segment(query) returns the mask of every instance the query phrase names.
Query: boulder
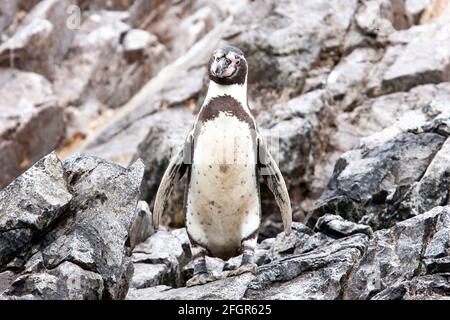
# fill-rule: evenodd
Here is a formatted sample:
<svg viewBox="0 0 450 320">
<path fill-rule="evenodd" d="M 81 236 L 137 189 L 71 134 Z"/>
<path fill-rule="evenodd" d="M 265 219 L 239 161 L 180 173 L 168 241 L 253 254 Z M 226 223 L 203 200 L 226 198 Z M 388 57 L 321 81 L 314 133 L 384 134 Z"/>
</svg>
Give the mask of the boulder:
<svg viewBox="0 0 450 320">
<path fill-rule="evenodd" d="M 267 91 L 267 97 L 271 91 L 281 92 L 293 96 L 300 94 L 308 72 L 316 66 L 325 52 L 333 59 L 338 55 L 339 48 L 352 21 L 352 17 L 358 5 L 358 1 L 324 1 L 302 2 L 285 0 L 281 1 L 268 0 L 263 2 L 251 3 L 235 14 L 236 18 L 231 29 L 225 39 L 243 50 L 249 62 L 249 80 L 251 92 L 258 92 L 260 96 Z M 324 61 L 323 64 L 335 63 Z"/>
<path fill-rule="evenodd" d="M 431 271 L 424 268 L 423 263 L 428 257 L 435 260 L 439 264 L 439 258 L 448 257 L 450 245 L 449 236 L 450 206 L 437 207 L 426 213 L 402 222 L 389 229 L 375 232 L 373 238 L 369 240 L 367 248 L 362 258 L 354 268 L 347 282 L 347 290 L 344 295 L 343 299 L 368 299 L 380 292 L 380 296 L 395 298 L 393 291 L 399 292 L 396 284 L 413 279 L 411 285 L 415 283 L 423 283 L 424 279 L 416 276 L 425 275 Z M 433 279 L 438 280 L 440 276 L 436 275 Z M 386 290 L 383 294 L 382 290 Z"/>
<path fill-rule="evenodd" d="M 370 237 L 373 233 L 372 229 L 369 226 L 348 221 L 339 216 L 330 214 L 326 214 L 318 219 L 314 229 L 331 237 L 336 238 L 340 238 L 348 236 L 359 233 L 365 234 Z"/>
<path fill-rule="evenodd" d="M 140 288 L 154 286 L 164 284 L 176 287 L 184 285 L 185 280 L 182 273 L 183 267 L 188 263 L 191 256 L 189 245 L 183 235 L 173 231 L 160 230 L 145 241 L 134 248 L 132 256 L 132 260 L 135 265 L 139 265 L 139 269 L 133 278 L 134 288 Z M 179 230 L 187 237 L 186 231 L 183 229 Z"/>
<path fill-rule="evenodd" d="M 78 155 L 71 157 L 62 164 L 53 153 L 39 162 L 5 189 L 0 196 L 1 200 L 2 219 L 7 227 L 12 227 L 15 220 L 17 228 L 23 228 L 24 232 L 16 242 L 22 245 L 1 256 L 8 257 L 9 263 L 1 262 L 4 272 L 0 275 L 5 290 L 2 295 L 8 299 L 120 299 L 125 297 L 133 272 L 133 265 L 127 254 L 126 244 L 135 214 L 143 172 L 143 163 L 138 161 L 127 169 L 97 158 Z M 14 244 L 13 233 L 6 233 L 1 237 Z M 24 211 L 21 215 L 16 209 L 25 205 Z M 33 241 L 27 245 L 28 238 Z M 14 192 L 15 196 L 11 197 L 10 192 Z M 16 197 L 22 193 L 23 197 Z"/>
<path fill-rule="evenodd" d="M 337 162 L 328 187 L 309 214 L 308 219 L 308 225 L 313 226 L 318 217 L 327 213 L 340 215 L 346 219 L 354 222 L 368 224 L 375 229 L 390 227 L 396 223 L 421 213 L 433 207 L 445 204 L 447 200 L 442 196 L 449 193 L 445 186 L 448 178 L 445 173 L 448 169 L 447 165 L 442 166 L 437 171 L 432 162 L 440 163 L 445 154 L 449 123 L 448 116 L 442 115 L 429 122 L 422 120 L 422 124 L 414 118 L 405 123 L 400 123 L 362 140 L 360 147 L 344 153 Z M 424 190 L 423 198 L 418 194 L 417 190 Z M 440 148 L 444 148 L 443 152 L 439 153 Z"/>
<path fill-rule="evenodd" d="M 67 208 L 72 198 L 72 194 L 68 190 L 64 177 L 64 173 L 62 164 L 55 154 L 53 153 L 39 161 L 24 174 L 16 179 L 6 188 L 0 192 L 0 269 L 19 252 L 31 246 L 32 242 L 49 228 L 54 222 L 58 220 Z"/>
<path fill-rule="evenodd" d="M 54 99 L 51 84 L 43 77 L 37 74 L 10 69 L 0 69 L 0 190 L 8 184 L 15 178 L 42 157 L 56 148 L 64 136 L 65 128 L 62 110 Z"/>
<path fill-rule="evenodd" d="M 131 251 L 139 244 L 143 242 L 148 238 L 155 233 L 152 220 L 152 214 L 148 205 L 146 201 L 139 201 L 136 208 L 135 217 L 129 233 L 129 247 Z"/>
<path fill-rule="evenodd" d="M 384 70 L 376 76 L 372 75 L 372 84 L 369 85 L 369 93 L 372 95 L 379 95 L 393 92 L 406 91 L 416 86 L 425 84 L 445 82 L 450 80 L 448 71 L 450 67 L 450 35 L 449 28 L 450 22 L 447 20 L 440 20 L 429 24 L 415 26 L 407 30 L 404 30 L 393 33 L 389 36 L 389 41 L 396 46 L 390 47 L 391 51 L 387 51 L 386 55 L 390 54 L 392 57 L 381 60 L 381 64 L 384 65 Z"/>
<path fill-rule="evenodd" d="M 39 73 L 52 80 L 57 65 L 61 63 L 69 49 L 74 37 L 74 30 L 66 25 L 66 9 L 71 5 L 75 4 L 76 0 L 44 0 L 35 5 L 26 16 L 10 38 L 0 45 L 0 66 L 10 66 L 11 60 L 18 68 Z"/>
</svg>

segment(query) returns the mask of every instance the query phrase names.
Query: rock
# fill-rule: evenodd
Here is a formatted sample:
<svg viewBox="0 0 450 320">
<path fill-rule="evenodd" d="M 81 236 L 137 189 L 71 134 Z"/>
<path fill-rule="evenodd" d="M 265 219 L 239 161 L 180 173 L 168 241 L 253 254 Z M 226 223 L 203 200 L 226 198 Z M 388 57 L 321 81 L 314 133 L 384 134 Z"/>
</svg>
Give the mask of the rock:
<svg viewBox="0 0 450 320">
<path fill-rule="evenodd" d="M 368 225 L 357 224 L 353 222 L 345 220 L 342 217 L 334 215 L 328 214 L 319 218 L 315 226 L 315 230 L 316 230 L 334 238 L 340 238 L 360 233 L 368 235 L 370 237 L 373 233 L 372 229 Z"/>
<path fill-rule="evenodd" d="M 0 272 L 0 294 L 6 290 L 14 281 L 17 277 L 17 276 L 14 272 L 10 271 Z"/>
<path fill-rule="evenodd" d="M 158 187 L 163 174 L 171 158 L 173 152 L 184 143 L 184 139 L 194 123 L 194 117 L 191 111 L 181 108 L 177 108 L 157 113 L 142 120 L 140 124 L 135 124 L 136 130 L 140 126 L 143 130 L 147 130 L 148 134 L 141 141 L 133 158 L 142 158 L 146 167 L 145 176 L 145 180 L 142 191 L 143 197 L 152 205 Z M 184 216 L 182 206 L 186 181 L 184 177 L 175 187 L 170 199 L 168 208 L 165 211 L 163 218 L 166 224 L 170 222 L 176 226 L 180 227 L 183 222 Z M 140 142 L 137 137 L 136 143 Z M 114 138 L 117 141 L 119 137 Z"/>
<path fill-rule="evenodd" d="M 56 156 L 52 153 L 39 161 L 23 175 L 14 180 L 7 188 L 0 192 L 0 269 L 20 251 L 28 248 L 33 241 L 57 220 L 59 219 L 73 197 L 69 192 L 65 182 L 62 164 Z"/>
<path fill-rule="evenodd" d="M 164 264 L 156 264 L 138 263 L 134 263 L 134 272 L 131 285 L 131 288 L 139 289 L 157 286 L 162 284 L 166 282 L 165 278 L 169 273 L 168 267 Z"/>
<path fill-rule="evenodd" d="M 40 73 L 49 79 L 53 79 L 56 66 L 61 62 L 68 51 L 74 36 L 74 30 L 66 26 L 66 8 L 76 3 L 74 0 L 44 0 L 35 5 L 11 37 L 0 45 L 0 66 L 9 66 L 12 59 L 20 69 Z"/>
<path fill-rule="evenodd" d="M 327 90 L 330 90 L 336 100 L 340 100 L 341 107 L 346 110 L 351 108 L 361 102 L 362 98 L 361 94 L 364 90 L 364 85 L 367 81 L 366 77 L 379 58 L 379 53 L 375 50 L 371 48 L 357 48 L 339 62 L 328 76 L 326 83 Z"/>
<path fill-rule="evenodd" d="M 151 236 L 155 232 L 152 221 L 152 214 L 148 205 L 145 201 L 139 201 L 136 208 L 135 218 L 131 227 L 129 237 L 129 246 L 131 251 L 139 244 L 144 241 Z"/>
<path fill-rule="evenodd" d="M 130 29 L 123 37 L 122 44 L 124 51 L 125 57 L 129 63 L 131 63 L 143 59 L 144 52 L 146 48 L 150 45 L 152 41 L 156 41 L 152 38 L 151 34 L 143 30 L 137 29 Z"/>
<path fill-rule="evenodd" d="M 13 182 L 6 192 L 17 183 L 30 176 L 34 176 L 37 169 L 48 175 L 53 174 L 52 180 L 59 181 L 59 185 L 41 173 L 33 183 L 33 188 L 39 188 L 49 193 L 47 197 L 51 204 L 45 211 L 45 215 L 57 220 L 51 225 L 49 219 L 34 219 L 36 235 L 33 239 L 33 246 L 15 257 L 6 267 L 15 270 L 17 277 L 3 294 L 7 299 L 121 299 L 125 297 L 134 270 L 130 258 L 126 256 L 126 241 L 133 221 L 143 174 L 143 163 L 138 161 L 127 169 L 96 158 L 77 155 L 66 160 L 62 165 L 54 155 L 50 155 Z M 68 203 L 60 214 L 58 202 L 66 199 Z M 9 210 L 5 217 L 14 216 Z M 27 196 L 36 191 L 27 191 Z"/>
<path fill-rule="evenodd" d="M 60 97 L 60 103 L 65 106 L 70 105 L 80 106 L 88 99 L 97 100 L 109 107 L 115 108 L 123 105 L 144 85 L 148 78 L 155 75 L 165 61 L 164 48 L 157 40 L 155 36 L 143 30 L 133 29 L 127 24 L 123 22 L 128 16 L 126 12 L 103 11 L 99 14 L 92 14 L 83 23 L 73 42 L 69 56 L 58 70 L 55 76 L 55 90 Z"/>
<path fill-rule="evenodd" d="M 448 71 L 450 62 L 449 27 L 449 22 L 445 20 L 429 24 L 417 26 L 415 26 L 407 30 L 399 31 L 390 35 L 390 41 L 399 44 L 389 51 L 392 57 L 381 62 L 385 66 L 385 70 L 381 72 L 381 77 L 375 81 L 379 83 L 369 86 L 372 95 L 377 95 L 400 91 L 406 91 L 418 85 L 437 83 L 449 81 Z M 377 75 L 372 78 L 378 78 Z"/>
<path fill-rule="evenodd" d="M 165 281 L 164 284 L 168 284 L 172 286 L 182 286 L 184 283 L 182 272 L 183 267 L 189 262 L 190 252 L 185 252 L 182 243 L 179 238 L 171 232 L 163 230 L 160 230 L 144 242 L 136 246 L 133 252 L 132 261 L 136 264 L 162 264 L 166 266 L 166 270 L 160 271 L 161 273 L 160 277 L 164 277 Z M 151 281 L 157 285 L 161 284 L 153 277 Z M 140 280 L 136 280 L 138 283 Z"/>
<path fill-rule="evenodd" d="M 412 17 L 415 24 L 419 24 L 421 15 L 430 4 L 431 6 L 432 0 L 406 0 L 405 3 L 405 9 L 408 14 Z"/>
<path fill-rule="evenodd" d="M 17 6 L 17 1 L 15 0 L 6 0 L 1 2 L 0 5 L 0 33 L 1 33 L 11 25 L 14 20 L 16 14 Z M 1 38 L 0 41 L 2 40 Z"/>
<path fill-rule="evenodd" d="M 267 0 L 261 3 L 251 3 L 236 14 L 236 18 L 231 29 L 225 39 L 243 50 L 249 62 L 249 80 L 251 92 L 258 92 L 261 97 L 267 91 L 283 92 L 287 95 L 294 96 L 301 92 L 308 72 L 316 66 L 325 51 L 333 59 L 338 54 L 339 48 L 351 23 L 353 15 L 358 5 L 357 1 L 326 1 L 298 2 L 286 0 L 282 1 Z"/>
<path fill-rule="evenodd" d="M 247 284 L 251 281 L 254 276 L 248 273 L 235 277 L 231 277 L 209 283 L 201 286 L 187 287 L 172 289 L 165 286 L 160 286 L 149 288 L 135 290 L 137 289 L 130 290 L 126 298 L 128 300 L 199 300 L 214 300 L 221 299 L 233 300 L 242 299 L 247 288 Z"/>
<path fill-rule="evenodd" d="M 450 279 L 448 274 L 441 274 L 443 275 L 423 276 L 416 277 L 409 281 L 406 281 L 388 288 L 377 294 L 371 300 L 442 300 L 447 300 L 450 292 Z"/>
<path fill-rule="evenodd" d="M 448 239 L 450 212 L 450 206 L 445 207 L 437 207 L 426 213 L 399 223 L 389 229 L 375 232 L 369 243 L 362 259 L 355 267 L 347 283 L 348 289 L 344 295 L 344 299 L 367 299 L 386 288 L 399 282 L 409 280 L 423 272 L 421 264 L 428 247 L 435 238 L 444 248 L 439 257 L 448 256 L 450 243 Z M 438 239 L 445 233 L 447 238 L 443 241 Z"/>
<path fill-rule="evenodd" d="M 40 75 L 11 69 L 0 69 L 0 190 L 20 174 L 30 167 L 35 162 L 48 153 L 54 150 L 63 138 L 65 129 L 62 110 L 54 100 L 50 83 Z"/>
<path fill-rule="evenodd" d="M 448 120 L 442 123 L 439 121 L 423 122 L 422 126 L 413 118 L 403 125 L 399 125 L 388 128 L 363 140 L 360 147 L 343 154 L 336 164 L 333 175 L 326 190 L 309 214 L 308 225 L 314 225 L 318 217 L 327 213 L 340 215 L 346 219 L 354 222 L 368 224 L 375 229 L 390 227 L 398 221 L 404 220 L 422 211 L 407 210 L 403 207 L 413 206 L 405 196 L 410 193 L 411 187 L 422 180 L 427 169 L 433 161 L 438 151 L 443 147 L 448 135 L 439 131 L 439 127 L 447 128 Z M 432 198 L 428 200 L 426 208 L 446 204 L 438 193 L 447 192 L 440 187 L 446 180 L 443 170 L 440 174 L 432 174 L 430 168 L 430 172 L 422 183 L 431 184 L 428 179 L 432 179 L 434 185 L 429 188 L 430 195 L 434 193 L 435 203 Z M 418 131 L 413 131 L 413 127 L 419 127 Z M 414 204 L 416 208 L 423 205 Z M 396 210 L 402 206 L 402 210 Z M 441 161 L 439 156 L 437 162 Z"/>
<path fill-rule="evenodd" d="M 244 298 L 255 299 L 340 299 L 345 289 L 346 278 L 351 271 L 355 262 L 361 257 L 367 243 L 367 236 L 355 235 L 341 240 L 337 240 L 330 245 L 307 253 L 296 255 L 292 255 L 263 266 L 259 268 L 256 276 L 248 285 L 248 289 Z"/>
<path fill-rule="evenodd" d="M 328 177 L 321 174 L 317 169 L 318 163 L 324 160 L 325 151 L 327 148 L 328 132 L 331 122 L 331 105 L 334 99 L 328 90 L 315 90 L 290 100 L 286 103 L 281 103 L 274 105 L 271 112 L 261 112 L 257 118 L 260 125 L 260 131 L 268 146 L 274 158 L 278 163 L 289 190 L 291 198 L 291 202 L 294 207 L 299 206 L 306 196 L 318 197 L 325 187 Z M 271 198 L 270 192 L 262 184 L 261 193 L 263 201 L 262 214 L 275 212 L 272 219 L 278 216 L 278 208 Z M 283 230 L 270 223 L 261 230 L 265 237 L 272 237 Z M 274 232 L 267 232 L 268 227 L 274 227 Z M 299 210 L 301 216 L 304 210 Z M 266 201 L 268 197 L 270 201 Z"/>
<path fill-rule="evenodd" d="M 276 260 L 286 256 L 292 254 L 297 250 L 298 251 L 305 243 L 313 233 L 309 228 L 300 223 L 295 223 L 295 221 L 292 225 L 292 233 L 288 236 L 284 233 L 279 233 L 271 247 L 271 259 Z"/>
<path fill-rule="evenodd" d="M 398 123 L 407 128 L 415 125 L 413 119 L 418 119 L 417 124 L 425 120 L 431 120 L 439 114 L 450 114 L 450 109 L 447 102 L 450 97 L 450 83 L 443 83 L 436 85 L 428 85 L 418 86 L 407 92 L 399 92 L 382 96 L 365 101 L 351 112 L 341 113 L 337 115 L 335 122 L 337 129 L 336 133 L 330 136 L 330 141 L 334 148 L 342 152 L 344 152 L 358 146 L 361 138 L 368 136 Z"/>
<path fill-rule="evenodd" d="M 95 272 L 87 271 L 72 263 L 66 261 L 61 264 L 47 273 L 40 273 L 26 274 L 16 279 L 10 287 L 3 293 L 8 297 L 15 297 L 26 300 L 30 299 L 57 300 L 98 300 L 102 298 L 103 289 L 103 280 L 101 276 Z"/>
</svg>

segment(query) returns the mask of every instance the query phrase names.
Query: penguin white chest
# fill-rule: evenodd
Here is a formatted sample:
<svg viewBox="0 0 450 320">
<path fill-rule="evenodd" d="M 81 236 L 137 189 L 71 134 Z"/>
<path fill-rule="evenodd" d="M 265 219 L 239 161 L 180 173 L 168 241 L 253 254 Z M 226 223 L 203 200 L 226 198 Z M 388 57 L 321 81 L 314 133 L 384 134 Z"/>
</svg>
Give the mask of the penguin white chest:
<svg viewBox="0 0 450 320">
<path fill-rule="evenodd" d="M 202 124 L 194 143 L 195 147 L 187 201 L 186 220 L 187 229 L 192 238 L 200 244 L 205 244 L 210 251 L 217 256 L 228 256 L 239 248 L 243 239 L 251 235 L 258 229 L 260 221 L 260 209 L 259 188 L 256 175 L 256 149 L 252 131 L 247 123 L 230 114 L 221 111 L 217 117 Z"/>
</svg>

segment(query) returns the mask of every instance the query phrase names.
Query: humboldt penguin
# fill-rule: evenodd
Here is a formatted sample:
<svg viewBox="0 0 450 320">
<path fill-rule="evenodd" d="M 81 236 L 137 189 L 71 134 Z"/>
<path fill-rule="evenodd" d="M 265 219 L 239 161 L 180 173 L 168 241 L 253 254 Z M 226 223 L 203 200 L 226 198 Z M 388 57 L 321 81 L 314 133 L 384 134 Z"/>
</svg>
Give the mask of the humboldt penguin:
<svg viewBox="0 0 450 320">
<path fill-rule="evenodd" d="M 154 225 L 157 229 L 164 208 L 174 184 L 186 173 L 188 178 L 184 202 L 185 222 L 194 262 L 194 276 L 187 281 L 187 286 L 200 285 L 216 279 L 206 268 L 205 256 L 209 256 L 227 259 L 242 254 L 242 260 L 239 268 L 230 272 L 229 277 L 248 272 L 256 273 L 256 265 L 253 260 L 261 217 L 261 205 L 259 187 L 259 178 L 262 174 L 281 211 L 285 231 L 288 235 L 291 229 L 292 217 L 290 201 L 285 182 L 277 165 L 267 148 L 259 132 L 254 118 L 248 105 L 247 92 L 248 65 L 243 53 L 240 49 L 229 45 L 214 51 L 208 65 L 209 83 L 207 94 L 192 129 L 188 134 L 183 145 L 175 153 L 164 174 L 156 195 L 153 216 Z"/>
</svg>

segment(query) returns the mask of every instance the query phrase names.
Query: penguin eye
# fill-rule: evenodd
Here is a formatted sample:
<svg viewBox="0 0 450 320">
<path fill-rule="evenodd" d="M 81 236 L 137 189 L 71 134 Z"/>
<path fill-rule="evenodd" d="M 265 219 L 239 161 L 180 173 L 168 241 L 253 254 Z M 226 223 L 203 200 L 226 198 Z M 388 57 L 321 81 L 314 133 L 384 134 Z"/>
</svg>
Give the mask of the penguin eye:
<svg viewBox="0 0 450 320">
<path fill-rule="evenodd" d="M 239 60 L 236 61 L 236 66 L 239 66 L 241 61 Z"/>
</svg>

